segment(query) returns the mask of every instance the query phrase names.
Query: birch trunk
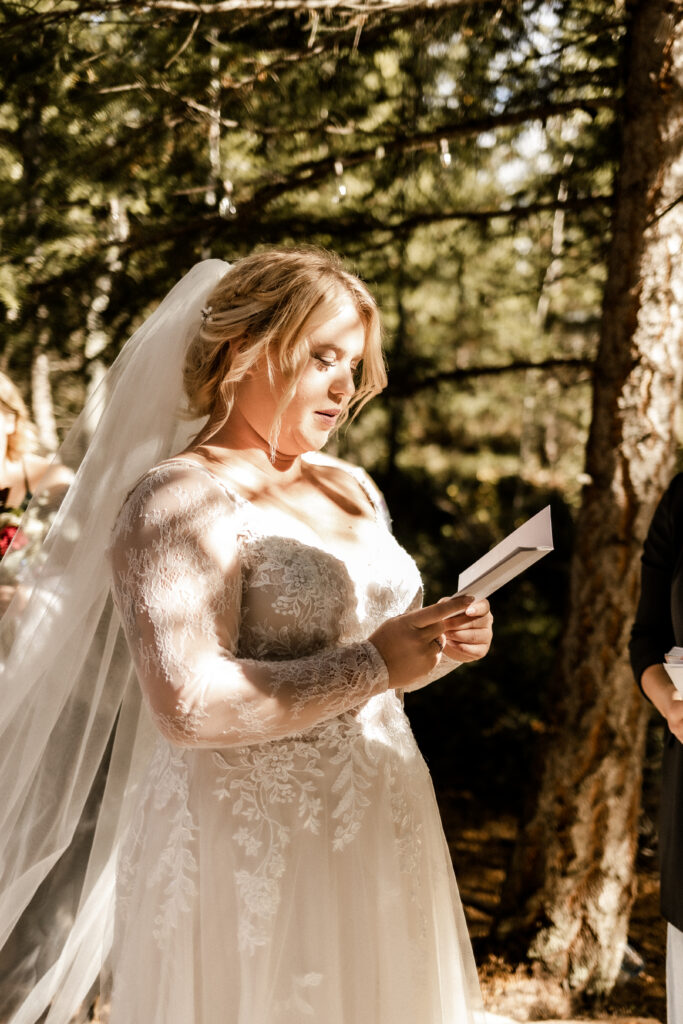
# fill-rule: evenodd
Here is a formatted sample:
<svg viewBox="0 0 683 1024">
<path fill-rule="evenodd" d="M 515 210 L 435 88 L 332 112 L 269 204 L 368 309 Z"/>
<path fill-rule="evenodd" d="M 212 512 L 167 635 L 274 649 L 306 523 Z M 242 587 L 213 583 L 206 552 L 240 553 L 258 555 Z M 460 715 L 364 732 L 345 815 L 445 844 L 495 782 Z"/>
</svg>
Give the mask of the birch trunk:
<svg viewBox="0 0 683 1024">
<path fill-rule="evenodd" d="M 58 446 L 58 440 L 50 376 L 50 364 L 47 346 L 49 336 L 49 332 L 43 332 L 45 336 L 39 344 L 32 363 L 31 374 L 31 403 L 34 421 L 36 425 L 40 442 L 45 451 L 49 453 L 55 452 Z"/>
</svg>

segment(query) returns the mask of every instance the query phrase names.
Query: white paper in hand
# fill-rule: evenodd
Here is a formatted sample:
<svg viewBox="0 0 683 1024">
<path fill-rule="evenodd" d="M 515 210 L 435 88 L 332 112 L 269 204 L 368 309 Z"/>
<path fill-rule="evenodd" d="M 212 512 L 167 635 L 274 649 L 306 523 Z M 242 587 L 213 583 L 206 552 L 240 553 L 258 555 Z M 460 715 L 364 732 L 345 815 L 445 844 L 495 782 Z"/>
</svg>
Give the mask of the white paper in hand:
<svg viewBox="0 0 683 1024">
<path fill-rule="evenodd" d="M 683 648 L 679 647 L 673 647 L 665 655 L 665 660 L 664 667 L 671 680 L 679 693 L 683 693 Z"/>
<path fill-rule="evenodd" d="M 477 598 L 487 597 L 507 582 L 529 567 L 553 549 L 551 514 L 550 505 L 539 512 L 497 545 L 489 552 L 460 574 L 458 582 L 458 593 L 465 593 Z"/>
</svg>

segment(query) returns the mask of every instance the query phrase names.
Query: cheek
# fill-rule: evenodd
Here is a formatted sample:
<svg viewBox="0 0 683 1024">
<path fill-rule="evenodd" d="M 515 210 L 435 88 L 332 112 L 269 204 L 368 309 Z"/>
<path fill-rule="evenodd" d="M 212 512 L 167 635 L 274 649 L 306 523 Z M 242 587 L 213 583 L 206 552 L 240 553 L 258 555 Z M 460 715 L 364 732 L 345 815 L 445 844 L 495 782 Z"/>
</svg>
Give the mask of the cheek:
<svg viewBox="0 0 683 1024">
<path fill-rule="evenodd" d="M 325 379 L 325 374 L 321 372 L 315 367 L 311 367 L 305 371 L 297 386 L 292 402 L 293 405 L 304 405 L 320 398 L 321 394 L 326 394 L 328 389 Z"/>
</svg>

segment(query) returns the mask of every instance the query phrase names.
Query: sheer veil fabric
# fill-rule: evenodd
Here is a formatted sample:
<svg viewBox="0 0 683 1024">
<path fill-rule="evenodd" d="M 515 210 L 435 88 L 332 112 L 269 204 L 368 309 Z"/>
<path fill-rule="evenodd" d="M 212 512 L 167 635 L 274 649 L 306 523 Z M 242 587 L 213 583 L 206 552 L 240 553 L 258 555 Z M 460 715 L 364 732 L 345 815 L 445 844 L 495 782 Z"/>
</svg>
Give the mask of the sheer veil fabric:
<svg viewBox="0 0 683 1024">
<path fill-rule="evenodd" d="M 135 805 L 137 787 L 150 757 L 155 732 L 145 714 L 118 616 L 111 599 L 107 550 L 113 525 L 127 493 L 151 466 L 184 447 L 204 422 L 183 420 L 182 365 L 189 337 L 198 327 L 206 298 L 230 266 L 222 260 L 208 260 L 194 266 L 129 340 L 69 433 L 59 453 L 60 460 L 78 470 L 38 553 L 24 572 L 14 598 L 0 624 L 0 948 L 17 943 L 16 924 L 39 888 L 47 919 L 54 890 L 48 877 L 55 866 L 60 892 L 68 891 L 73 912 L 57 931 L 58 942 L 46 941 L 33 954 L 18 1005 L 0 1007 L 0 1017 L 16 1024 L 34 1024 L 48 1008 L 47 1024 L 67 1024 L 104 969 L 112 938 L 115 858 Z M 98 775 L 105 783 L 96 823 L 82 824 L 86 802 Z M 25 516 L 29 519 L 53 513 L 37 493 Z M 83 830 L 87 836 L 75 855 L 62 856 Z"/>
<path fill-rule="evenodd" d="M 182 450 L 203 423 L 183 420 L 182 364 L 209 294 L 229 267 L 210 259 L 192 268 L 128 342 L 62 446 L 60 459 L 78 470 L 37 555 L 32 557 L 0 628 L 0 944 L 20 973 L 12 1006 L 0 1005 L 1 1024 L 68 1024 L 98 984 L 105 993 L 114 973 L 112 1024 L 351 1024 L 474 1024 L 484 1020 L 471 948 L 429 775 L 396 694 L 387 688 L 386 666 L 367 638 L 384 619 L 407 610 L 421 587 L 417 566 L 387 528 L 368 478 L 358 469 L 357 478 L 375 509 L 370 545 L 343 551 L 290 516 L 275 520 L 190 459 L 167 457 Z M 220 698 L 247 670 L 273 700 L 263 720 L 246 698 L 238 708 L 239 739 L 233 736 L 236 701 Z M 180 670 L 192 715 L 166 715 L 164 680 Z M 22 936 L 23 913 L 28 906 L 46 926 L 45 942 Z M 229 595 L 210 538 L 221 552 L 235 550 Z M 206 644 L 215 626 L 231 634 L 219 648 Z M 53 515 L 37 494 L 26 515 Z M 349 703 L 351 682 L 364 697 Z"/>
</svg>

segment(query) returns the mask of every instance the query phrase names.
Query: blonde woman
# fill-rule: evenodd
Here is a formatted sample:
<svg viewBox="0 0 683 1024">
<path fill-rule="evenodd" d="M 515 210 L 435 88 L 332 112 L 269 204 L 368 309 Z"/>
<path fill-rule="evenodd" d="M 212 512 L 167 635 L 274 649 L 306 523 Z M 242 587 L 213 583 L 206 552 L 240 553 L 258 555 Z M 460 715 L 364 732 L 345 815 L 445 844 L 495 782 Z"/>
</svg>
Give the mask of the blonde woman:
<svg viewBox="0 0 683 1024">
<path fill-rule="evenodd" d="M 423 608 L 418 568 L 391 535 L 380 494 L 363 470 L 320 453 L 334 429 L 385 385 L 377 306 L 366 287 L 329 254 L 315 250 L 268 250 L 228 266 L 215 261 L 185 284 L 193 298 L 191 339 L 171 351 L 170 329 L 182 290 L 118 375 L 152 402 L 173 367 L 200 432 L 134 480 L 115 523 L 108 553 L 117 613 L 92 628 L 115 660 L 117 622 L 123 626 L 138 681 L 115 691 L 123 662 L 100 661 L 90 720 L 117 723 L 107 789 L 68 948 L 46 977 L 55 1020 L 63 1021 L 105 961 L 112 978 L 111 1024 L 360 1024 L 470 1024 L 480 1012 L 476 974 L 430 779 L 403 711 L 400 691 L 421 688 L 459 664 L 485 656 L 492 637 L 488 602 L 453 596 Z M 81 736 L 73 757 L 88 760 Z M 83 608 L 95 599 L 83 580 Z M 143 411 L 158 428 L 162 413 Z"/>
</svg>

